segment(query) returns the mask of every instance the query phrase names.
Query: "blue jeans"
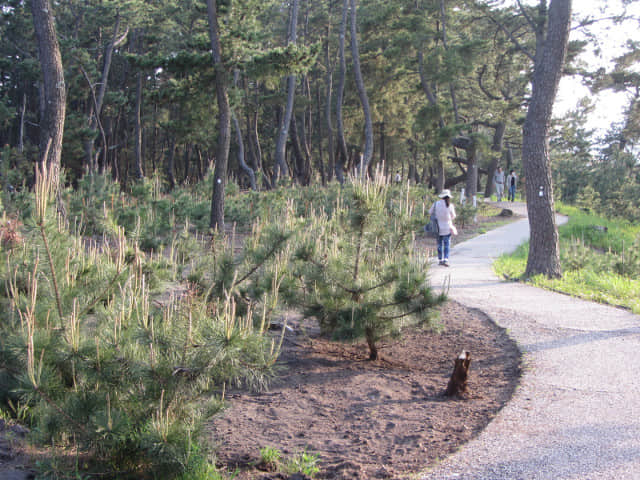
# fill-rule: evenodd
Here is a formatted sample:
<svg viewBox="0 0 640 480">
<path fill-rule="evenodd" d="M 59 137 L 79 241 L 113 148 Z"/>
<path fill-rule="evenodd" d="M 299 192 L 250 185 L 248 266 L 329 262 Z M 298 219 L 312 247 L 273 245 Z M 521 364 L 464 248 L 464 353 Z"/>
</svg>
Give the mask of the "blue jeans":
<svg viewBox="0 0 640 480">
<path fill-rule="evenodd" d="M 515 193 L 516 189 L 515 185 L 511 185 L 510 187 L 509 185 L 508 196 L 508 200 L 513 201 L 515 200 Z"/>
<path fill-rule="evenodd" d="M 449 256 L 451 234 L 447 234 L 449 235 L 444 235 L 438 236 L 438 243 L 437 247 L 438 257 L 439 261 L 448 260 Z"/>
</svg>

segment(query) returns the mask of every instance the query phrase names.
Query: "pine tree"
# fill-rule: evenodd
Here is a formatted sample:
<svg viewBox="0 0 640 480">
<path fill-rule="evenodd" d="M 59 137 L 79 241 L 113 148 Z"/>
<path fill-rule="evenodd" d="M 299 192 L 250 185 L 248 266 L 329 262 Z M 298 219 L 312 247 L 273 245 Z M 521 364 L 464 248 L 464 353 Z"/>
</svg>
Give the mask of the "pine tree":
<svg viewBox="0 0 640 480">
<path fill-rule="evenodd" d="M 364 337 L 369 350 L 369 360 L 379 359 L 378 344 L 383 338 L 400 334 L 402 327 L 410 324 L 428 322 L 432 317 L 432 308 L 444 300 L 444 294 L 435 295 L 428 283 L 426 258 L 413 247 L 413 233 L 415 227 L 410 220 L 412 206 L 404 200 L 395 201 L 389 198 L 385 178 L 378 172 L 372 180 L 360 177 L 352 179 L 351 189 L 345 192 L 344 205 L 340 199 L 332 218 L 316 218 L 307 229 L 295 255 L 299 262 L 298 273 L 301 283 L 299 302 L 305 314 L 318 320 L 323 333 L 335 339 L 352 341 Z"/>
</svg>

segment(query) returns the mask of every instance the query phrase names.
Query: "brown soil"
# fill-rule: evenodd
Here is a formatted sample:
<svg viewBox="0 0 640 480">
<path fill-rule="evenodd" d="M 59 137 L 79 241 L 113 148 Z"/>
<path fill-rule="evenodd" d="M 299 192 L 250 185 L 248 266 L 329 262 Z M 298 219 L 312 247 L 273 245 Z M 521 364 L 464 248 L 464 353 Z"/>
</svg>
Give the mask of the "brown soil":
<svg viewBox="0 0 640 480">
<path fill-rule="evenodd" d="M 217 449 L 219 464 L 228 470 L 241 469 L 237 479 L 265 479 L 288 478 L 282 474 L 260 472 L 260 449 L 266 446 L 279 449 L 285 459 L 305 451 L 319 455 L 321 472 L 316 477 L 327 479 L 364 479 L 407 478 L 430 467 L 480 432 L 511 396 L 519 378 L 520 352 L 505 333 L 480 312 L 449 301 L 441 310 L 442 334 L 416 328 L 406 331 L 401 339 L 385 342 L 380 351 L 382 360 L 375 362 L 366 361 L 368 353 L 365 345 L 335 343 L 320 338 L 316 331 L 294 322 L 293 331 L 286 334 L 281 359 L 282 372 L 268 393 L 232 392 L 229 396 L 230 407 L 211 424 L 212 437 L 222 442 Z M 472 357 L 468 393 L 462 398 L 446 398 L 443 393 L 453 369 L 454 360 L 462 350 L 470 351 Z"/>
</svg>

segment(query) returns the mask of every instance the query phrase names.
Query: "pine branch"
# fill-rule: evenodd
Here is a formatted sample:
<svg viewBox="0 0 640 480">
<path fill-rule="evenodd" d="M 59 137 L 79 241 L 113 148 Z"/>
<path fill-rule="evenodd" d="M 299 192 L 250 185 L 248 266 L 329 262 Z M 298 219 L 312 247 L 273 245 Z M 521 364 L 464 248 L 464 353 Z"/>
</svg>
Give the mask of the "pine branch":
<svg viewBox="0 0 640 480">
<path fill-rule="evenodd" d="M 40 223 L 40 232 L 44 242 L 45 250 L 47 254 L 51 272 L 54 289 L 55 298 L 61 326 L 64 328 L 64 325 L 62 325 L 63 315 L 61 301 L 58 284 L 52 257 L 51 251 L 45 231 L 44 222 Z"/>
<path fill-rule="evenodd" d="M 258 269 L 264 265 L 269 258 L 275 253 L 282 243 L 286 241 L 285 236 L 277 241 L 269 251 L 262 261 L 257 264 L 248 272 L 242 277 L 238 280 L 233 283 L 230 290 L 234 288 L 255 273 Z"/>
</svg>

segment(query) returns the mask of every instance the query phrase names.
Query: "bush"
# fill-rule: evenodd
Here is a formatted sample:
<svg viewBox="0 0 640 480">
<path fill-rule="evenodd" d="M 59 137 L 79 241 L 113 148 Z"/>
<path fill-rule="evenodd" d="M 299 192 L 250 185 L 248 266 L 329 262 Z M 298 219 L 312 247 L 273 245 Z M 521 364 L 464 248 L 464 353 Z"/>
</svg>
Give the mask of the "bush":
<svg viewBox="0 0 640 480">
<path fill-rule="evenodd" d="M 76 451 L 84 459 L 80 467 L 54 461 L 50 468 L 79 469 L 78 474 L 94 473 L 113 478 L 201 478 L 215 471 L 206 463 L 207 449 L 200 435 L 205 420 L 224 406 L 221 396 L 227 384 L 263 388 L 271 374 L 279 350 L 267 333 L 268 317 L 257 323 L 252 304 L 240 315 L 232 288 L 211 299 L 192 290 L 177 289 L 174 294 L 153 299 L 148 278 L 172 268 L 150 260 L 134 245 L 130 245 L 121 226 L 109 243 L 89 249 L 80 237 L 68 233 L 46 208 L 49 194 L 39 187 L 34 218 L 25 220 L 22 244 L 9 250 L 0 245 L 0 267 L 9 287 L 0 294 L 3 306 L 0 324 L 0 378 L 5 406 L 18 405 L 29 411 L 34 441 Z M 249 271 L 260 272 L 271 259 L 266 254 L 263 262 Z M 274 303 L 267 292 L 260 301 Z"/>
<path fill-rule="evenodd" d="M 425 322 L 430 320 L 431 307 L 444 300 L 444 296 L 434 296 L 428 284 L 426 274 L 428 267 L 425 259 L 416 253 L 413 247 L 413 232 L 415 228 L 412 204 L 406 200 L 390 211 L 388 207 L 388 187 L 379 176 L 375 181 L 355 180 L 350 190 L 344 192 L 345 200 L 336 203 L 333 217 L 319 216 L 309 219 L 297 241 L 294 253 L 298 265 L 292 277 L 300 279 L 299 292 L 294 303 L 304 309 L 305 315 L 317 318 L 323 332 L 333 338 L 351 341 L 364 337 L 369 348 L 369 359 L 378 359 L 378 343 L 383 337 L 399 334 L 402 326 L 410 322 Z"/>
</svg>

